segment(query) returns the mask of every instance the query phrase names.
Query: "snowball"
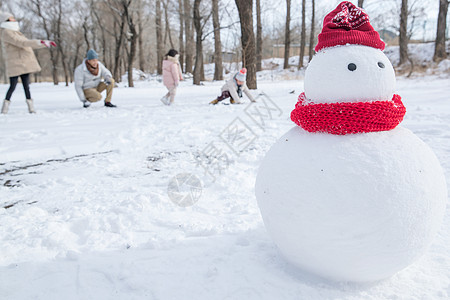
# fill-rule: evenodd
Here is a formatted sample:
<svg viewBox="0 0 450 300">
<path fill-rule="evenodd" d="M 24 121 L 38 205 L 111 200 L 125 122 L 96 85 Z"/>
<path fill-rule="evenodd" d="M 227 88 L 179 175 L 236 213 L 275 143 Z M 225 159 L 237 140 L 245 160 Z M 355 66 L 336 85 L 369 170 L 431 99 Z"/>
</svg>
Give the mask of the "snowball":
<svg viewBox="0 0 450 300">
<path fill-rule="evenodd" d="M 333 280 L 361 282 L 380 280 L 390 276 L 409 265 L 420 257 L 430 244 L 440 225 L 444 214 L 447 197 L 446 183 L 441 166 L 431 149 L 409 130 L 399 127 L 391 131 L 340 136 L 320 133 L 309 133 L 295 126 L 274 144 L 262 162 L 256 181 L 256 196 L 267 230 L 286 259 L 302 269 Z"/>
<path fill-rule="evenodd" d="M 357 45 L 349 45 L 323 49 L 315 55 L 306 69 L 304 85 L 306 97 L 317 103 L 330 103 L 343 101 L 352 102 L 384 100 L 391 100 L 395 89 L 395 73 L 391 63 L 381 50 L 370 47 Z M 349 70 L 349 64 L 354 64 L 357 68 L 352 71 Z M 384 68 L 379 67 L 380 62 Z"/>
</svg>

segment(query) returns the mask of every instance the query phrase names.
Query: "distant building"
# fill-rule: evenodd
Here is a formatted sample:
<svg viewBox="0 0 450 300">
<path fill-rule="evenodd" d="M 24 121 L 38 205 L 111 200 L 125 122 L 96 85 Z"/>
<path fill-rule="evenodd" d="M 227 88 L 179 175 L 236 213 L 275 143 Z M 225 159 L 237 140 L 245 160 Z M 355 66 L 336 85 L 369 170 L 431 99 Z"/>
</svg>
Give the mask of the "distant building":
<svg viewBox="0 0 450 300">
<path fill-rule="evenodd" d="M 272 57 L 279 58 L 283 58 L 284 56 L 285 47 L 284 44 L 276 44 L 272 46 Z M 291 44 L 290 47 L 289 56 L 299 56 L 300 54 L 300 44 Z M 305 54 L 308 53 L 308 47 L 305 47 Z"/>
<path fill-rule="evenodd" d="M 224 63 L 228 63 L 236 61 L 238 59 L 237 54 L 238 53 L 227 51 L 222 51 L 222 62 Z M 214 61 L 214 53 L 209 53 L 208 58 L 208 63 L 213 63 Z"/>
<path fill-rule="evenodd" d="M 381 30 L 378 31 L 378 32 L 381 38 L 386 44 L 393 45 L 398 45 L 398 35 L 395 33 L 389 30 L 385 29 Z"/>
</svg>

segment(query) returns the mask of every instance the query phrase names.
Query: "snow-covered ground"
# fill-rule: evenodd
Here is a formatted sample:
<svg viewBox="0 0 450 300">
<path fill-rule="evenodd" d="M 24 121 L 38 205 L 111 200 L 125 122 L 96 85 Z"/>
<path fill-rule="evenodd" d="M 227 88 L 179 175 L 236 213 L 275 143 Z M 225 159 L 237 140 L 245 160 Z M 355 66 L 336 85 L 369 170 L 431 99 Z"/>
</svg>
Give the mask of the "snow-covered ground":
<svg viewBox="0 0 450 300">
<path fill-rule="evenodd" d="M 443 225 L 431 248 L 421 260 L 387 280 L 367 285 L 328 282 L 294 269 L 285 262 L 266 233 L 254 195 L 254 183 L 260 161 L 273 143 L 295 124 L 288 118 L 304 86 L 301 80 L 259 81 L 259 92 L 264 91 L 276 105 L 271 104 L 273 114 L 269 116 L 261 100 L 255 104 L 209 106 L 208 102 L 216 98 L 222 82 L 207 83 L 203 86 L 192 86 L 190 81 L 181 83 L 174 107 L 163 106 L 159 100 L 166 89 L 157 81 L 137 83 L 135 88 L 118 87 L 114 91 L 113 101 L 119 108 L 109 109 L 99 103 L 83 110 L 72 87 L 54 86 L 49 83 L 33 84 L 31 88 L 38 114 L 27 114 L 20 85 L 13 97 L 9 114 L 0 116 L 0 299 L 450 299 L 450 206 L 446 213 Z M 407 108 L 407 114 L 402 126 L 407 127 L 430 145 L 440 160 L 450 183 L 450 87 L 448 78 L 426 77 L 409 80 L 398 79 L 397 89 Z M 203 180 L 201 195 L 193 206 L 182 207 L 171 201 L 168 195 L 169 182 L 179 173 L 189 173 Z M 248 134 L 248 140 L 233 144 L 229 138 L 238 123 Z M 244 151 L 235 153 L 225 142 L 235 149 L 240 146 Z M 263 124 L 255 108 L 265 115 Z M 7 86 L 1 85 L 0 92 L 5 92 Z"/>
</svg>

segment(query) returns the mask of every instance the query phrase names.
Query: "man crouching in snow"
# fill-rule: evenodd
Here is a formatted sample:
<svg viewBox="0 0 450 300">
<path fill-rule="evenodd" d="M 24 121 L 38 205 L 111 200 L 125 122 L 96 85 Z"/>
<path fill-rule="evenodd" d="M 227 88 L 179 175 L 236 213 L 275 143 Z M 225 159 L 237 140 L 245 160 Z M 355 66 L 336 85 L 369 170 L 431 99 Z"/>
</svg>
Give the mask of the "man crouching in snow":
<svg viewBox="0 0 450 300">
<path fill-rule="evenodd" d="M 212 104 L 216 104 L 221 101 L 225 99 L 230 98 L 230 104 L 239 104 L 242 97 L 242 93 L 243 91 L 252 102 L 256 102 L 249 90 L 246 84 L 247 69 L 243 68 L 238 72 L 229 80 L 224 85 L 221 90 L 223 93 L 214 100 L 209 103 Z"/>
<path fill-rule="evenodd" d="M 92 102 L 100 101 L 102 98 L 101 92 L 106 91 L 106 96 L 104 105 L 107 107 L 116 107 L 116 105 L 112 104 L 111 100 L 114 84 L 114 80 L 111 73 L 102 63 L 98 61 L 98 55 L 95 50 L 91 49 L 87 52 L 87 57 L 83 61 L 75 70 L 74 74 L 75 88 L 77 93 L 85 108 L 89 107 Z M 102 80 L 103 77 L 104 83 Z"/>
</svg>

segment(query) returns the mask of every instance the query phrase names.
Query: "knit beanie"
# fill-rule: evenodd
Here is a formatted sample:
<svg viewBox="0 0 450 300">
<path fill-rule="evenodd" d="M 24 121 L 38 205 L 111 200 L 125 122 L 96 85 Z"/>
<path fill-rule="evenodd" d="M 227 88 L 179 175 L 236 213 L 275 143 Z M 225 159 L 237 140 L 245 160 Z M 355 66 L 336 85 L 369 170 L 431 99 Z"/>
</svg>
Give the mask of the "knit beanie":
<svg viewBox="0 0 450 300">
<path fill-rule="evenodd" d="M 246 80 L 247 73 L 247 69 L 246 68 L 242 68 L 235 76 L 235 79 L 241 81 L 245 82 Z"/>
<path fill-rule="evenodd" d="M 9 18 L 14 17 L 11 13 L 7 12 L 0 11 L 0 23 L 9 20 Z"/>
<path fill-rule="evenodd" d="M 348 1 L 343 1 L 335 9 L 325 16 L 322 31 L 318 37 L 318 43 L 314 50 L 317 52 L 324 48 L 333 47 L 340 45 L 352 44 L 361 45 L 372 47 L 382 50 L 385 48 L 385 43 L 380 38 L 379 34 L 374 29 L 369 22 L 369 17 L 364 10 L 356 6 L 352 3 Z"/>
<path fill-rule="evenodd" d="M 98 59 L 98 55 L 96 51 L 92 49 L 91 49 L 87 52 L 87 56 L 86 58 L 87 60 Z"/>
</svg>

